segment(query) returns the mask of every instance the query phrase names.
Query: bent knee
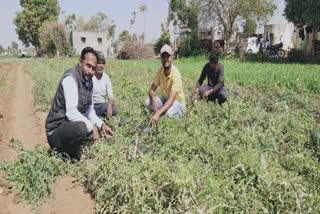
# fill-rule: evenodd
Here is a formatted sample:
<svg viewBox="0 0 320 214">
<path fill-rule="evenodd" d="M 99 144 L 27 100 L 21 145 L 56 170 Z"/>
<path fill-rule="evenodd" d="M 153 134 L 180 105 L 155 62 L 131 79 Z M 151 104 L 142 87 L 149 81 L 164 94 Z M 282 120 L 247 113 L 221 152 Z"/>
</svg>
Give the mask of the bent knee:
<svg viewBox="0 0 320 214">
<path fill-rule="evenodd" d="M 85 123 L 81 121 L 82 122 L 78 121 L 80 122 L 77 122 L 79 138 L 83 139 L 86 138 L 87 134 L 88 134 L 87 132 L 87 128 Z"/>
</svg>

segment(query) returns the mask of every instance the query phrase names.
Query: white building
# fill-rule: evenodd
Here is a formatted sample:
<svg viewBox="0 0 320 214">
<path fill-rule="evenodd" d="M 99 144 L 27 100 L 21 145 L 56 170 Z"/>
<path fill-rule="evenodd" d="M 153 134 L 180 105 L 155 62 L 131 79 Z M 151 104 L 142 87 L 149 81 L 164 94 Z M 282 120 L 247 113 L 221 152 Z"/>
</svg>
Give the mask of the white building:
<svg viewBox="0 0 320 214">
<path fill-rule="evenodd" d="M 270 40 L 270 44 L 272 45 L 279 44 L 281 41 L 283 44 L 283 49 L 286 50 L 293 48 L 294 29 L 294 25 L 291 23 L 288 23 L 284 24 L 271 24 L 265 25 L 264 30 L 264 38 L 268 38 Z"/>
<path fill-rule="evenodd" d="M 88 46 L 93 48 L 96 50 L 102 51 L 106 56 L 110 55 L 111 45 L 111 40 L 108 40 L 107 37 L 108 34 L 107 31 L 78 31 L 76 30 L 72 32 L 72 36 L 73 50 L 74 48 L 76 54 L 80 55 L 83 48 L 88 47 Z"/>
</svg>

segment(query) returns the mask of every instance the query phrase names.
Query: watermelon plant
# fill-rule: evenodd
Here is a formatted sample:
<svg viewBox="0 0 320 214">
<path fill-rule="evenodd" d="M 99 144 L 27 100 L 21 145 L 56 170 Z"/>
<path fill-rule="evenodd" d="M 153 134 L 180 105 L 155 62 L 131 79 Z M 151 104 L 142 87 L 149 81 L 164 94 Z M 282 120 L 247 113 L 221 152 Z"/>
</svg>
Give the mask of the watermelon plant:
<svg viewBox="0 0 320 214">
<path fill-rule="evenodd" d="M 150 115 L 144 105 L 155 71 L 160 65 L 160 60 L 129 61 L 107 60 L 107 72 L 112 80 L 116 104 L 120 114 L 105 121 L 113 127 L 115 134 L 112 139 L 105 139 L 85 150 L 82 160 L 66 171 L 71 175 L 76 176 L 96 201 L 96 213 L 103 213 L 246 213 L 320 213 L 320 188 L 319 145 L 318 136 L 313 130 L 320 130 L 319 122 L 314 113 L 319 111 L 320 101 L 320 65 L 296 65 L 264 63 L 249 63 L 224 59 L 226 86 L 229 98 L 223 106 L 199 101 L 194 105 L 187 98 L 187 112 L 182 119 L 161 118 L 159 124 L 151 129 L 143 124 L 149 123 Z M 31 75 L 34 81 L 34 95 L 40 109 L 48 110 L 58 82 L 63 71 L 77 63 L 77 59 L 51 59 L 26 62 L 26 69 Z M 173 62 L 181 71 L 186 97 L 191 96 L 192 90 L 206 61 L 202 58 L 192 58 Z"/>
</svg>

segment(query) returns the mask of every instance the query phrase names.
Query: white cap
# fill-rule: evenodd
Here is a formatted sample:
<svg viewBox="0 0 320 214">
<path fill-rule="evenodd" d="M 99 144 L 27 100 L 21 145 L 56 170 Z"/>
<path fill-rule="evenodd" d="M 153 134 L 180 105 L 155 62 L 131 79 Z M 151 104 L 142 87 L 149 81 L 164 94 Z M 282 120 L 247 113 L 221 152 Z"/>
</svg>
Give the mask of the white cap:
<svg viewBox="0 0 320 214">
<path fill-rule="evenodd" d="M 163 53 L 169 53 L 167 54 L 172 55 L 172 50 L 170 46 L 166 44 L 164 45 L 163 45 L 160 51 L 161 56 Z"/>
</svg>

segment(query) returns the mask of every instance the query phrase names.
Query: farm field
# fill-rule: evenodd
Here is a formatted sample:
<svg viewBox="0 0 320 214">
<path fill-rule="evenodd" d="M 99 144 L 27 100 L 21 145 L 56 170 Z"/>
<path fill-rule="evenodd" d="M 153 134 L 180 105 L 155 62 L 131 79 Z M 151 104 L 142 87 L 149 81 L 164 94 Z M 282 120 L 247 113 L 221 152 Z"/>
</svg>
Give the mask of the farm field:
<svg viewBox="0 0 320 214">
<path fill-rule="evenodd" d="M 201 58 L 174 60 L 181 73 L 187 102 L 187 114 L 179 120 L 162 117 L 159 124 L 148 132 L 142 132 L 141 127 L 150 120 L 150 113 L 143 107 L 155 72 L 160 65 L 160 60 L 132 61 L 107 60 L 107 70 L 112 82 L 116 105 L 119 111 L 118 115 L 107 121 L 115 131 L 115 136 L 109 140 L 102 140 L 85 151 L 82 160 L 75 164 L 61 161 L 58 157 L 47 156 L 46 150 L 40 147 L 32 151 L 22 151 L 16 162 L 0 163 L 1 167 L 7 171 L 12 182 L 22 190 L 23 198 L 36 206 L 48 193 L 50 185 L 59 174 L 72 175 L 88 191 L 95 200 L 97 213 L 231 213 L 266 213 L 289 212 L 320 213 L 320 65 L 308 65 L 253 63 L 225 60 L 225 83 L 228 94 L 228 101 L 221 106 L 201 101 L 192 107 L 190 97 L 197 79 L 206 60 Z M 77 63 L 77 58 L 71 59 L 31 60 L 24 63 L 24 67 L 33 80 L 33 91 L 37 108 L 42 111 L 48 111 L 60 77 L 64 71 Z M 21 179 L 29 173 L 36 175 L 31 179 Z M 37 163 L 42 167 L 32 168 Z"/>
</svg>

